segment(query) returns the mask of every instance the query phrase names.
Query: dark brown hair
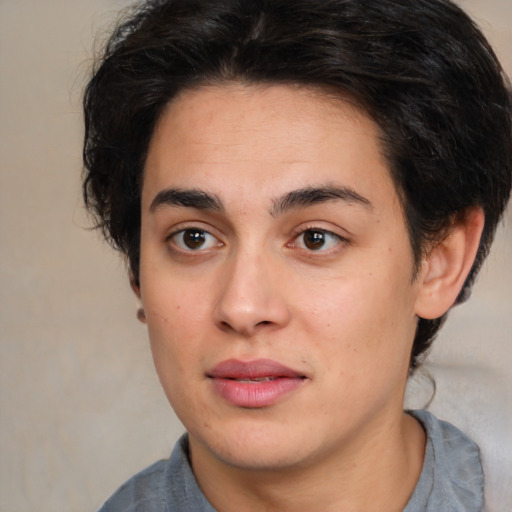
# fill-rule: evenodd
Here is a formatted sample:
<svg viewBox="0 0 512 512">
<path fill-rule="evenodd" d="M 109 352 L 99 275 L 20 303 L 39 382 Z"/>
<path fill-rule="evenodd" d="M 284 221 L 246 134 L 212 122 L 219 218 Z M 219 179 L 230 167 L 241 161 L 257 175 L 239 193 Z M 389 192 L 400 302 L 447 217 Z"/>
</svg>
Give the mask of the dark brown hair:
<svg viewBox="0 0 512 512">
<path fill-rule="evenodd" d="M 237 80 L 249 83 L 286 83 L 317 87 L 352 97 L 380 126 L 390 170 L 403 204 L 416 263 L 420 261 L 429 242 L 439 239 L 456 217 L 474 206 L 484 208 L 485 225 L 478 254 L 458 301 L 465 299 L 491 244 L 495 229 L 506 205 L 511 189 L 512 159 L 511 107 L 501 66 L 481 32 L 461 9 L 448 0 L 154 0 L 144 2 L 114 31 L 85 91 L 84 198 L 108 240 L 127 256 L 132 273 L 137 280 L 139 265 L 141 183 L 148 145 L 156 122 L 166 104 L 181 91 L 203 84 Z M 420 355 L 427 350 L 445 317 L 434 320 L 419 319 L 411 360 L 411 370 L 418 364 Z"/>
</svg>

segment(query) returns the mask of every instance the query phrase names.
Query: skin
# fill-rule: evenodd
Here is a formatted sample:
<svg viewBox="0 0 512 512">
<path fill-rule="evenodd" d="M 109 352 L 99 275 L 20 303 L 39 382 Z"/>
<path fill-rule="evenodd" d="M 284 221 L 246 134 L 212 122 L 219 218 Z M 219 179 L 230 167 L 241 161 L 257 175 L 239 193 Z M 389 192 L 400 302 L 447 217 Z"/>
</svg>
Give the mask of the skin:
<svg viewBox="0 0 512 512">
<path fill-rule="evenodd" d="M 201 488 L 214 507 L 220 511 L 403 510 L 421 472 L 425 442 L 423 428 L 402 410 L 410 355 L 418 314 L 434 317 L 456 299 L 456 289 L 448 294 L 444 279 L 450 272 L 453 289 L 462 283 L 469 264 L 462 265 L 462 255 L 471 260 L 473 248 L 467 249 L 467 228 L 456 231 L 450 242 L 458 251 L 444 245 L 422 264 L 417 278 L 413 279 L 413 259 L 402 208 L 380 147 L 378 126 L 347 100 L 329 98 L 313 90 L 282 85 L 264 86 L 228 84 L 198 88 L 181 94 L 164 111 L 152 137 L 144 173 L 142 197 L 140 288 L 135 288 L 145 312 L 156 370 L 170 403 L 189 432 L 192 467 Z M 207 373 L 217 364 L 228 359 L 247 361 L 262 358 L 274 360 L 304 375 L 301 385 L 266 408 L 245 408 L 232 405 L 216 392 Z M 294 191 L 315 188 L 343 191 L 341 197 L 285 203 Z M 215 205 L 195 199 L 183 206 L 168 191 L 199 191 L 214 200 Z M 312 234 L 322 239 L 313 249 L 305 243 Z M 200 235 L 198 245 L 187 246 L 187 240 Z M 480 227 L 478 214 L 469 225 Z"/>
</svg>

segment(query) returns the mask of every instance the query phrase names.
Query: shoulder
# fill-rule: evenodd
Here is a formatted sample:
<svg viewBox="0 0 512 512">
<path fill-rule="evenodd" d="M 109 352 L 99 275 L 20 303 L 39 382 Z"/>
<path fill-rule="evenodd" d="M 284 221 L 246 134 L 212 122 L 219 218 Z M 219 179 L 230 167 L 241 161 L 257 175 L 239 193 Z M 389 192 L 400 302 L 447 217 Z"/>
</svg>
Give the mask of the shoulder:
<svg viewBox="0 0 512 512">
<path fill-rule="evenodd" d="M 142 471 L 131 478 L 118 489 L 104 504 L 98 512 L 216 512 L 202 493 L 193 474 L 188 455 L 188 438 L 186 434 L 178 440 L 169 459 L 157 462 Z"/>
<path fill-rule="evenodd" d="M 165 511 L 165 474 L 168 460 L 162 460 L 155 463 L 133 476 L 126 482 L 104 503 L 98 512 L 158 512 Z"/>
<path fill-rule="evenodd" d="M 478 446 L 468 437 L 452 424 L 438 419 L 428 411 L 412 411 L 411 414 L 420 421 L 426 433 L 427 442 L 423 469 L 416 488 L 405 512 L 425 511 L 426 512 L 442 510 L 457 512 L 480 512 L 483 508 L 483 496 L 484 478 Z"/>
</svg>

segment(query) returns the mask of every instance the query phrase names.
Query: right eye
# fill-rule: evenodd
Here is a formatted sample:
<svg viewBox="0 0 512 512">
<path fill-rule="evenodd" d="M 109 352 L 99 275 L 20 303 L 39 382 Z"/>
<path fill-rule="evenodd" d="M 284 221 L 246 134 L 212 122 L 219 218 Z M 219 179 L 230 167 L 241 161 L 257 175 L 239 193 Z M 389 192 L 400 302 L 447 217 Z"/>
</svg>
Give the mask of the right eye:
<svg viewBox="0 0 512 512">
<path fill-rule="evenodd" d="M 187 228 L 179 231 L 171 235 L 169 238 L 177 247 L 185 251 L 196 251 L 214 248 L 223 245 L 218 239 L 208 232 L 204 230 L 196 228 Z"/>
</svg>

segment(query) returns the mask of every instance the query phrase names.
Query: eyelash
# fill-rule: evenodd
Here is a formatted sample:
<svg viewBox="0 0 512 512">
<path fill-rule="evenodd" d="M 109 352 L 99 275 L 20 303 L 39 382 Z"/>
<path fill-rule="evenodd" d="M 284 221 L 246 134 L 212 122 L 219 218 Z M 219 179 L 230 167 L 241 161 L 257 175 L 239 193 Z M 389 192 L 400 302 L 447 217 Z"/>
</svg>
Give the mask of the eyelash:
<svg viewBox="0 0 512 512">
<path fill-rule="evenodd" d="M 344 243 L 348 243 L 348 240 L 341 236 L 329 230 L 312 226 L 303 228 L 294 236 L 293 241 L 288 244 L 289 247 L 301 249 L 309 253 L 330 253 L 336 250 L 337 246 Z M 304 237 L 308 234 L 322 235 L 320 236 L 324 238 L 315 237 L 324 243 L 330 244 L 329 242 L 325 242 L 325 238 L 331 238 L 331 243 L 326 249 L 323 245 L 315 249 L 303 245 L 305 245 Z M 298 241 L 302 238 L 302 247 L 300 246 Z"/>
<path fill-rule="evenodd" d="M 210 247 L 206 247 L 207 250 L 216 246 L 218 247 L 224 245 L 223 243 L 218 240 L 218 238 L 213 235 L 206 230 L 201 228 L 191 227 L 189 228 L 181 229 L 170 234 L 167 238 L 168 241 L 172 241 L 173 244 L 177 246 L 181 250 L 187 252 L 198 252 L 205 249 L 204 247 L 191 248 L 190 246 L 186 247 L 186 243 L 182 238 L 188 233 L 191 235 L 196 234 L 194 235 L 200 234 L 204 240 L 209 238 L 211 243 L 215 241 Z M 181 241 L 179 242 L 177 241 L 181 235 Z M 190 241 L 195 242 L 192 238 Z"/>
<path fill-rule="evenodd" d="M 294 234 L 292 240 L 285 245 L 290 248 L 296 248 L 311 254 L 318 253 L 330 253 L 336 250 L 336 247 L 341 244 L 348 243 L 347 239 L 331 231 L 321 228 L 310 226 L 299 230 Z M 188 227 L 172 232 L 165 240 L 173 243 L 179 251 L 191 253 L 205 251 L 217 247 L 222 247 L 224 244 L 215 236 L 205 229 L 197 227 Z M 312 248 L 307 246 L 304 237 L 309 234 L 314 236 L 312 242 L 315 243 L 315 237 L 321 244 L 318 248 Z M 194 248 L 187 244 L 184 238 L 188 233 L 192 237 L 187 241 L 194 243 L 196 240 L 200 245 L 206 241 L 208 246 L 201 245 Z M 324 248 L 325 244 L 327 244 L 328 248 Z"/>
</svg>

